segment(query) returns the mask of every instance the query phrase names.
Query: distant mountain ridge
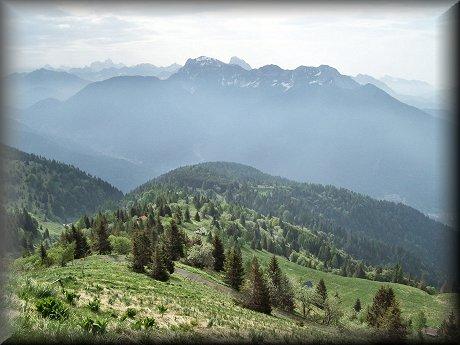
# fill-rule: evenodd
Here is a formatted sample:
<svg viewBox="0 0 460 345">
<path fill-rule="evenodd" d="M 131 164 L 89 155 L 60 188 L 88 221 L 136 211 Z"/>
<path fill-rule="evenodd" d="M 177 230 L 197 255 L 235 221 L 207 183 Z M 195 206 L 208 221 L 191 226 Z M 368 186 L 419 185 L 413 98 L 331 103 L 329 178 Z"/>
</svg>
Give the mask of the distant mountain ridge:
<svg viewBox="0 0 460 345">
<path fill-rule="evenodd" d="M 30 106 L 41 100 L 49 98 L 54 98 L 60 100 L 65 100 L 80 90 L 90 82 L 70 73 L 62 71 L 54 71 L 42 68 L 28 73 L 14 73 L 7 76 L 5 80 L 8 87 L 7 96 L 7 102 L 12 106 L 19 108 L 25 108 Z"/>
</svg>

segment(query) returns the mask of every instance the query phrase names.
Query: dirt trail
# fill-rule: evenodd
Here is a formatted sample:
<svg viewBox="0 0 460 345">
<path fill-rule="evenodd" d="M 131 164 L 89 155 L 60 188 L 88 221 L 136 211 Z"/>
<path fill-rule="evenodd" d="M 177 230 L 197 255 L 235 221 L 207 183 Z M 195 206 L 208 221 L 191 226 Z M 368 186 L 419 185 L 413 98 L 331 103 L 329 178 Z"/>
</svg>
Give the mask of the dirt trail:
<svg viewBox="0 0 460 345">
<path fill-rule="evenodd" d="M 243 301 L 243 293 L 236 291 L 229 287 L 219 283 L 215 281 L 209 280 L 200 275 L 175 266 L 175 270 L 174 272 L 183 277 L 192 281 L 201 283 L 214 289 L 226 294 L 231 295 L 235 299 L 239 301 Z M 306 321 L 302 317 L 282 310 L 277 309 L 273 309 L 272 314 L 273 316 L 283 318 L 288 318 L 295 321 L 302 322 Z"/>
</svg>

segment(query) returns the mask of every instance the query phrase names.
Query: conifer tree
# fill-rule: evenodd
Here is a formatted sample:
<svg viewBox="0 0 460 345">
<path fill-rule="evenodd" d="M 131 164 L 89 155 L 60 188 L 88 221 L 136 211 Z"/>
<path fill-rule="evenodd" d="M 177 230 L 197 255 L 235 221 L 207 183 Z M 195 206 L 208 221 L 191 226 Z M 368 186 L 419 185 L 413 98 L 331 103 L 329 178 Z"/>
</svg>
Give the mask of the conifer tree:
<svg viewBox="0 0 460 345">
<path fill-rule="evenodd" d="M 161 222 L 161 221 L 159 213 L 157 213 L 156 218 L 155 224 L 156 226 L 156 232 L 160 235 L 164 233 L 164 228 Z"/>
<path fill-rule="evenodd" d="M 356 300 L 353 308 L 356 313 L 359 313 L 361 309 L 362 308 L 360 299 L 358 297 L 357 300 Z"/>
<path fill-rule="evenodd" d="M 262 270 L 260 266 L 256 257 L 254 256 L 251 263 L 251 267 L 246 285 L 245 290 L 247 297 L 247 301 L 248 307 L 256 311 L 268 314 L 272 313 L 271 312 L 271 305 L 269 289 Z"/>
<path fill-rule="evenodd" d="M 164 251 L 164 247 L 161 242 L 156 244 L 153 256 L 152 270 L 151 273 L 152 278 L 153 278 L 160 281 L 167 281 L 169 278 L 169 273 L 166 264 L 167 259 Z"/>
<path fill-rule="evenodd" d="M 270 279 L 270 295 L 272 304 L 285 310 L 290 311 L 294 310 L 294 295 L 292 286 L 289 280 L 286 275 L 282 272 L 280 268 L 277 260 L 275 256 L 273 255 L 268 265 L 267 272 Z"/>
<path fill-rule="evenodd" d="M 374 297 L 373 302 L 366 315 L 366 320 L 369 325 L 383 331 L 385 336 L 394 337 L 400 339 L 404 338 L 407 334 L 407 323 L 402 318 L 400 309 L 395 297 L 395 295 L 391 287 L 387 286 L 381 286 Z"/>
<path fill-rule="evenodd" d="M 196 222 L 200 222 L 200 216 L 198 211 L 197 210 L 194 218 L 194 219 Z"/>
<path fill-rule="evenodd" d="M 395 283 L 402 283 L 403 281 L 403 272 L 402 267 L 399 263 L 397 264 L 396 264 L 393 270 L 393 276 L 392 281 Z"/>
<path fill-rule="evenodd" d="M 244 278 L 244 272 L 242 258 L 240 249 L 235 246 L 229 249 L 225 257 L 225 265 L 224 263 L 225 274 L 224 281 L 234 289 L 239 291 Z"/>
<path fill-rule="evenodd" d="M 213 237 L 213 250 L 212 254 L 214 258 L 214 270 L 219 272 L 223 270 L 224 266 L 225 258 L 224 248 L 222 243 L 218 235 L 216 233 Z"/>
<path fill-rule="evenodd" d="M 184 251 L 183 246 L 185 242 L 183 234 L 180 231 L 175 221 L 172 219 L 171 223 L 166 232 L 166 243 L 170 246 L 169 251 L 170 251 L 172 260 L 178 260 L 179 258 L 184 256 Z"/>
<path fill-rule="evenodd" d="M 84 225 L 86 229 L 89 229 L 91 227 L 91 223 L 87 215 L 85 213 L 83 220 Z"/>
<path fill-rule="evenodd" d="M 76 229 L 73 224 L 71 230 L 72 238 L 75 242 L 75 247 L 74 258 L 77 259 L 82 258 L 88 255 L 90 248 L 85 235 L 83 233 L 81 229 Z"/>
<path fill-rule="evenodd" d="M 187 206 L 184 213 L 184 221 L 187 222 L 191 222 L 191 216 L 190 214 L 189 207 Z"/>
<path fill-rule="evenodd" d="M 110 253 L 112 248 L 108 239 L 109 235 L 105 218 L 100 216 L 96 224 L 96 247 L 99 254 L 108 254 Z"/>
<path fill-rule="evenodd" d="M 221 229 L 221 227 L 219 222 L 214 216 L 212 219 L 211 225 L 217 228 L 217 229 Z"/>
<path fill-rule="evenodd" d="M 47 256 L 47 252 L 45 247 L 42 241 L 40 244 L 39 250 L 41 262 L 43 264 L 47 261 L 48 257 Z"/>
<path fill-rule="evenodd" d="M 322 303 L 323 303 L 326 301 L 327 297 L 327 289 L 323 279 L 322 280 L 321 278 L 316 287 L 316 292 L 320 298 Z"/>
<path fill-rule="evenodd" d="M 166 235 L 167 234 L 165 234 L 161 236 L 161 238 L 159 244 L 161 247 L 161 252 L 162 250 L 165 265 L 169 273 L 171 274 L 173 273 L 175 268 L 174 263 L 172 249 L 173 247 L 169 241 L 169 240 Z"/>
<path fill-rule="evenodd" d="M 132 238 L 132 246 L 133 262 L 132 266 L 134 271 L 139 272 L 144 272 L 146 266 L 150 263 L 151 259 L 151 244 L 150 239 L 146 231 L 143 229 L 136 228 L 133 233 Z"/>
</svg>

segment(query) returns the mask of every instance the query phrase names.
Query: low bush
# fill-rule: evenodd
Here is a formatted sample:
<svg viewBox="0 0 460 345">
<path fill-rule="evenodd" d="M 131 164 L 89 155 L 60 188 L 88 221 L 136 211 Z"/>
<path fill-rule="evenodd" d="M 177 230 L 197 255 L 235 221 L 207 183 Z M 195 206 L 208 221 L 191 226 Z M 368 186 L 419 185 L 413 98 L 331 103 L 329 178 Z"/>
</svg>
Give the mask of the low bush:
<svg viewBox="0 0 460 345">
<path fill-rule="evenodd" d="M 100 300 L 96 298 L 88 303 L 88 307 L 94 312 L 98 312 L 100 309 Z"/>
<path fill-rule="evenodd" d="M 66 308 L 62 302 L 54 297 L 47 297 L 42 299 L 41 299 L 36 302 L 36 308 L 39 313 L 44 317 L 48 317 L 48 318 L 57 320 L 64 319 L 68 317 L 68 308 Z"/>
<path fill-rule="evenodd" d="M 75 305 L 75 301 L 79 299 L 79 295 L 72 291 L 65 290 L 64 293 L 64 295 L 68 303 L 72 305 Z"/>
<path fill-rule="evenodd" d="M 82 324 L 82 328 L 87 332 L 91 333 L 95 335 L 98 335 L 106 333 L 109 320 L 107 319 L 94 319 L 90 317 L 86 317 Z"/>
</svg>

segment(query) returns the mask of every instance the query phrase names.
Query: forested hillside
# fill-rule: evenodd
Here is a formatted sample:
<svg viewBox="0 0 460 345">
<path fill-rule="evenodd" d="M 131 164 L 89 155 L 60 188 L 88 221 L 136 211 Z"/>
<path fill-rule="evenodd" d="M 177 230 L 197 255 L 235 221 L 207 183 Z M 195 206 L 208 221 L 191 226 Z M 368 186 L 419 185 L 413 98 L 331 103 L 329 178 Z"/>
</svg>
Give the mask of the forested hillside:
<svg viewBox="0 0 460 345">
<path fill-rule="evenodd" d="M 143 192 L 164 186 L 167 190 L 174 187 L 184 190 L 204 191 L 209 196 L 215 198 L 222 197 L 229 203 L 247 207 L 263 214 L 276 216 L 285 221 L 330 234 L 330 241 L 337 247 L 371 265 L 384 265 L 401 263 L 406 271 L 413 275 L 419 280 L 426 280 L 437 285 L 442 284 L 447 277 L 449 252 L 452 245 L 453 235 L 452 229 L 430 219 L 418 211 L 402 204 L 376 200 L 366 196 L 343 189 L 315 184 L 300 183 L 262 173 L 256 169 L 241 164 L 217 162 L 200 164 L 176 169 L 140 187 L 133 192 L 131 197 L 135 197 Z"/>
<path fill-rule="evenodd" d="M 42 215 L 49 219 L 64 222 L 72 221 L 83 214 L 91 214 L 123 198 L 122 192 L 103 180 L 92 176 L 75 167 L 34 155 L 25 153 L 2 144 L 1 149 L 1 162 L 5 173 L 2 181 L 5 191 L 6 209 L 24 208 L 33 213 Z"/>
</svg>

